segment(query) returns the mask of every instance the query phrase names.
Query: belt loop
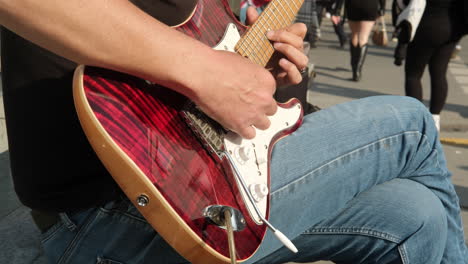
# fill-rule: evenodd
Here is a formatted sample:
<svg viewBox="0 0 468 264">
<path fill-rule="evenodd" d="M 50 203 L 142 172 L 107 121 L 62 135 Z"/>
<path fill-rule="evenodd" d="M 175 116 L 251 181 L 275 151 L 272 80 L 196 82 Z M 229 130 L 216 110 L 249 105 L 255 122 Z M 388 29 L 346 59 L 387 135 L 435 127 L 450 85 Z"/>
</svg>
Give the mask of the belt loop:
<svg viewBox="0 0 468 264">
<path fill-rule="evenodd" d="M 72 221 L 66 213 L 59 213 L 59 216 L 64 225 L 71 231 L 75 231 L 77 228 L 76 224 Z"/>
</svg>

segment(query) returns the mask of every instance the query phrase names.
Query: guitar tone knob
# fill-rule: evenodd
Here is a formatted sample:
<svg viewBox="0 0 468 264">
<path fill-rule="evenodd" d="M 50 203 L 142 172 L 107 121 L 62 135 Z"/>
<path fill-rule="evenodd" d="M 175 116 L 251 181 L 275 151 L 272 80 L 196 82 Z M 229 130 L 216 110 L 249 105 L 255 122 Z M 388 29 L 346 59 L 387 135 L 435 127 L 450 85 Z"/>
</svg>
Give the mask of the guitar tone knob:
<svg viewBox="0 0 468 264">
<path fill-rule="evenodd" d="M 250 159 L 252 154 L 252 148 L 248 146 L 244 146 L 236 149 L 236 155 L 235 155 L 239 162 L 244 163 Z"/>
<path fill-rule="evenodd" d="M 268 194 L 269 192 L 267 185 L 260 183 L 256 183 L 258 184 L 252 184 L 249 186 L 250 192 L 255 201 L 258 202 L 262 201 Z"/>
</svg>

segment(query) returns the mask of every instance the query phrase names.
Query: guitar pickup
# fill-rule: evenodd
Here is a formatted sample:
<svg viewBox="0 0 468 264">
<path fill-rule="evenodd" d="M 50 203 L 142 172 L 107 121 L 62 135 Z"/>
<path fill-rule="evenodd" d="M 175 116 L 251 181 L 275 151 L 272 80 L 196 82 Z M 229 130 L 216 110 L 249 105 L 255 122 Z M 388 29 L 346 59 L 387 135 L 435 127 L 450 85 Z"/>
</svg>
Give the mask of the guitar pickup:
<svg viewBox="0 0 468 264">
<path fill-rule="evenodd" d="M 184 118 L 191 129 L 204 146 L 208 148 L 210 152 L 215 152 L 219 157 L 219 153 L 224 152 L 224 137 L 227 132 L 224 128 L 215 121 L 202 112 L 193 102 L 188 102 L 182 109 L 181 113 Z"/>
</svg>

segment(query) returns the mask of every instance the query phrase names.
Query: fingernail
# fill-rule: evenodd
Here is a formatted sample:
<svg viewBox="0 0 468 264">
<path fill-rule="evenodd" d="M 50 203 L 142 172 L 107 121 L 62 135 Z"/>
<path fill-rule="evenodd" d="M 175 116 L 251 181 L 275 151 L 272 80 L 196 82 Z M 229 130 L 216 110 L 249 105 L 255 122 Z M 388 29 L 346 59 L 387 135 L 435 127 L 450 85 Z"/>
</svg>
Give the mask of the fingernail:
<svg viewBox="0 0 468 264">
<path fill-rule="evenodd" d="M 280 48 L 283 44 L 278 42 L 277 42 L 273 44 L 275 49 L 276 49 Z"/>
</svg>

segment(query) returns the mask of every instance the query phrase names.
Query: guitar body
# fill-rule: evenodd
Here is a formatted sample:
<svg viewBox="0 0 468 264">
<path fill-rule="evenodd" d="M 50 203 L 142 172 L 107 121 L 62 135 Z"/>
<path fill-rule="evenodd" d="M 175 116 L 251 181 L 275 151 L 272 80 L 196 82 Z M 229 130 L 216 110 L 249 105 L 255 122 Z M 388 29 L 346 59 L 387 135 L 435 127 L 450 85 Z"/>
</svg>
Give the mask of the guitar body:
<svg viewBox="0 0 468 264">
<path fill-rule="evenodd" d="M 228 240 L 225 229 L 211 223 L 204 214 L 206 208 L 213 205 L 229 206 L 239 211 L 245 218 L 245 228 L 234 233 L 238 261 L 243 261 L 252 256 L 258 248 L 265 235 L 266 227 L 253 217 L 232 167 L 232 162 L 225 157 L 213 154 L 202 139 L 196 136 L 183 113 L 183 107 L 191 102 L 187 98 L 171 90 L 132 76 L 100 68 L 79 66 L 75 72 L 74 85 L 74 96 L 77 112 L 84 131 L 98 156 L 124 192 L 158 233 L 185 258 L 193 263 L 230 263 Z M 191 18 L 176 29 L 213 47 L 217 46 L 226 35 L 226 25 L 235 26 L 241 36 L 247 29 L 237 21 L 230 11 L 229 6 L 224 0 L 200 0 Z M 265 138 L 268 144 L 266 154 L 269 160 L 273 143 L 297 128 L 301 124 L 302 112 L 297 99 L 280 105 L 286 117 L 289 109 L 294 108 L 294 115 L 287 126 L 278 128 Z M 269 196 L 261 203 L 262 212 L 268 219 Z M 267 169 L 262 181 L 269 187 L 269 170 Z M 234 139 L 231 132 L 231 145 L 242 139 Z"/>
</svg>

